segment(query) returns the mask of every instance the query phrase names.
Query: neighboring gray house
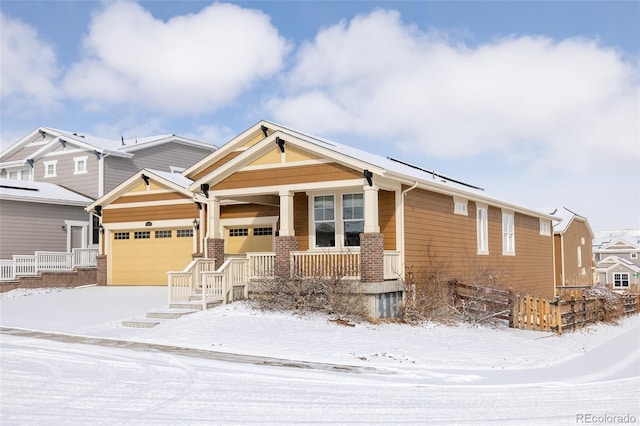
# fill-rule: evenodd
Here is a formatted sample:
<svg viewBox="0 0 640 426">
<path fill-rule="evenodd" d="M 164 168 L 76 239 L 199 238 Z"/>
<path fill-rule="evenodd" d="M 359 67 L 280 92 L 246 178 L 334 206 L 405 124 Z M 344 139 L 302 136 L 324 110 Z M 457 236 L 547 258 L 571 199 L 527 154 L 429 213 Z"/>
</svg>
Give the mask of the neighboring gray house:
<svg viewBox="0 0 640 426">
<path fill-rule="evenodd" d="M 142 168 L 155 169 L 168 172 L 180 172 L 215 151 L 216 146 L 176 135 L 164 135 L 140 138 L 112 140 L 45 127 L 39 127 L 0 154 L 0 177 L 13 181 L 42 182 L 57 185 L 88 199 L 81 205 L 72 205 L 79 212 L 69 215 L 69 220 L 77 221 L 78 215 L 86 228 L 80 246 L 86 247 L 98 243 L 98 220 L 84 211 L 84 207 L 111 190 Z M 37 239 L 23 236 L 31 232 L 31 228 L 23 229 L 22 240 L 7 239 L 2 235 L 2 258 L 21 252 L 27 249 L 25 241 L 33 241 L 28 253 L 43 249 L 43 237 Z M 14 204 L 8 205 L 3 201 L 2 224 L 3 228 L 19 221 L 23 214 Z M 45 209 L 45 201 L 39 201 L 35 206 L 40 210 Z M 5 187 L 17 187 L 21 184 L 4 183 Z M 60 206 L 55 201 L 50 208 L 56 209 Z M 29 189 L 22 189 L 23 195 Z"/>
<path fill-rule="evenodd" d="M 602 284 L 610 285 L 613 289 L 622 290 L 627 290 L 632 286 L 640 283 L 640 230 L 625 230 L 623 231 L 607 231 L 597 233 L 596 237 L 593 241 L 593 248 L 594 258 L 597 264 L 598 281 Z"/>
<path fill-rule="evenodd" d="M 71 252 L 72 248 L 87 247 L 82 243 L 88 239 L 88 228 L 87 215 L 83 208 L 93 200 L 53 184 L 49 183 L 12 180 L 0 178 L 0 259 L 9 258 L 13 255 L 34 254 L 34 247 L 41 251 Z"/>
</svg>

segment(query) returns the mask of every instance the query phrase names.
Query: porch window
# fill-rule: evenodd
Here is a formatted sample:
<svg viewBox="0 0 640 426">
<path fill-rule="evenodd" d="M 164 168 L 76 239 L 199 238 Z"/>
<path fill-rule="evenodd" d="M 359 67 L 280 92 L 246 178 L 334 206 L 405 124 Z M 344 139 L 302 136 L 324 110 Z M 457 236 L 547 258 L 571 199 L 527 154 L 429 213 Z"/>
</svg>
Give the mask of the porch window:
<svg viewBox="0 0 640 426">
<path fill-rule="evenodd" d="M 327 195 L 323 196 L 315 196 L 313 204 L 315 237 L 315 247 L 335 247 L 335 236 L 336 232 L 335 219 L 335 201 L 333 195 Z"/>
<path fill-rule="evenodd" d="M 629 287 L 629 274 L 627 273 L 614 273 L 614 288 L 625 288 Z"/>
<path fill-rule="evenodd" d="M 360 246 L 360 233 L 364 232 L 364 202 L 363 193 L 357 194 L 343 194 L 342 199 L 343 228 L 344 230 L 344 246 Z"/>
</svg>

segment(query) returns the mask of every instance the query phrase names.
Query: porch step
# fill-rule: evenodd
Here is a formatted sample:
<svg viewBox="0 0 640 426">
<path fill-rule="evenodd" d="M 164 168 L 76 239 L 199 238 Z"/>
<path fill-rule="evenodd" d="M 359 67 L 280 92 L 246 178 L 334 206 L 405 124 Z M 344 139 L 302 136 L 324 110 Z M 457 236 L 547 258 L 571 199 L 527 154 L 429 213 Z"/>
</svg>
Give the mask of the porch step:
<svg viewBox="0 0 640 426">
<path fill-rule="evenodd" d="M 197 310 L 191 309 L 165 309 L 161 310 L 148 312 L 147 311 L 146 318 L 151 319 L 176 319 L 181 317 L 185 315 L 191 314 L 197 312 Z"/>
<path fill-rule="evenodd" d="M 202 303 L 197 301 L 188 301 L 186 302 L 179 302 L 170 304 L 169 307 L 170 309 L 189 310 L 193 310 L 202 311 Z M 206 309 L 209 309 L 221 305 L 223 301 L 211 301 L 207 303 Z"/>
<path fill-rule="evenodd" d="M 163 321 L 160 319 L 141 318 L 137 319 L 133 319 L 124 321 L 121 323 L 123 327 L 138 328 L 152 328 L 156 326 Z"/>
</svg>

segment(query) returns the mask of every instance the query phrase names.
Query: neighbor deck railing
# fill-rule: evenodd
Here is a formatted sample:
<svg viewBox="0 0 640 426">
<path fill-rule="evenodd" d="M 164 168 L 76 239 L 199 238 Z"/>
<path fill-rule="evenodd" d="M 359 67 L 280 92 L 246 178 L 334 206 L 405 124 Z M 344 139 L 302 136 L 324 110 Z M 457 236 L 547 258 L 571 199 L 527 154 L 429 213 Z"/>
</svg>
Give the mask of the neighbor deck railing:
<svg viewBox="0 0 640 426">
<path fill-rule="evenodd" d="M 15 281 L 18 277 L 25 276 L 37 276 L 39 272 L 50 271 L 66 272 L 71 271 L 78 267 L 97 267 L 98 248 L 89 248 L 87 249 L 73 249 L 72 253 L 62 252 L 38 251 L 33 255 L 14 255 L 10 260 L 0 260 L 0 281 Z"/>
</svg>

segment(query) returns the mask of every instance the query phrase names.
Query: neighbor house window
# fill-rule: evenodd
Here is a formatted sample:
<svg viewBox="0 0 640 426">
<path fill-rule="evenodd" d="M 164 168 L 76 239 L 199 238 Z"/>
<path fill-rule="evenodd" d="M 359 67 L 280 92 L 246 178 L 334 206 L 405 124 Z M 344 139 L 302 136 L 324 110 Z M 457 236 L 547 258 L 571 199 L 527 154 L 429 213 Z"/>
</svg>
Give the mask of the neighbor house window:
<svg viewBox="0 0 640 426">
<path fill-rule="evenodd" d="M 614 273 L 614 288 L 622 288 L 629 287 L 629 274 L 627 273 Z"/>
<path fill-rule="evenodd" d="M 503 212 L 502 215 L 503 242 L 503 254 L 511 255 L 515 254 L 515 245 L 514 222 L 514 213 L 510 212 Z"/>
<path fill-rule="evenodd" d="M 582 253 L 581 246 L 577 246 L 577 264 L 580 269 L 582 266 Z"/>
<path fill-rule="evenodd" d="M 57 176 L 56 169 L 57 164 L 57 160 L 52 160 L 54 161 L 45 161 L 43 162 L 45 171 L 44 177 L 46 178 L 51 177 L 55 177 Z"/>
<path fill-rule="evenodd" d="M 342 197 L 342 206 L 344 241 L 344 246 L 360 246 L 360 233 L 364 232 L 364 202 L 363 193 L 357 194 L 344 194 Z"/>
<path fill-rule="evenodd" d="M 82 174 L 87 173 L 87 156 L 83 157 L 76 157 L 72 160 L 74 160 L 74 174 Z"/>
<path fill-rule="evenodd" d="M 477 205 L 477 250 L 478 254 L 489 254 L 488 241 L 488 207 Z"/>
<path fill-rule="evenodd" d="M 454 198 L 454 214 L 465 215 L 463 216 L 468 216 L 468 200 L 455 197 Z"/>
<path fill-rule="evenodd" d="M 313 203 L 313 217 L 315 236 L 315 247 L 335 247 L 335 237 L 336 233 L 335 218 L 335 201 L 333 195 L 327 195 L 323 196 L 315 196 Z"/>
<path fill-rule="evenodd" d="M 29 181 L 30 179 L 30 173 L 29 169 L 21 169 L 17 170 L 12 170 L 8 172 L 8 177 L 9 179 L 18 180 Z"/>
<path fill-rule="evenodd" d="M 549 236 L 551 235 L 551 226 L 550 221 L 541 219 L 540 222 L 540 235 Z"/>
<path fill-rule="evenodd" d="M 630 253 L 630 259 L 636 259 L 638 258 L 638 254 L 636 253 Z"/>
</svg>

